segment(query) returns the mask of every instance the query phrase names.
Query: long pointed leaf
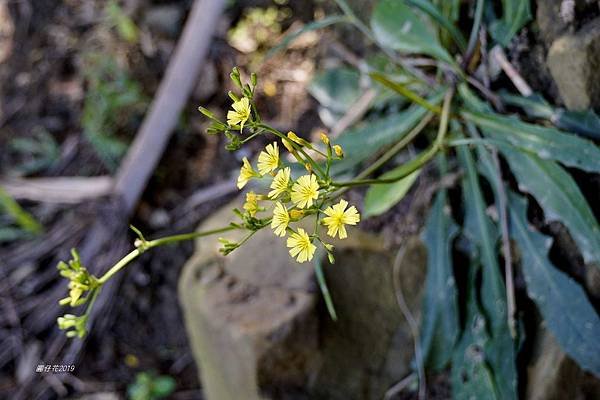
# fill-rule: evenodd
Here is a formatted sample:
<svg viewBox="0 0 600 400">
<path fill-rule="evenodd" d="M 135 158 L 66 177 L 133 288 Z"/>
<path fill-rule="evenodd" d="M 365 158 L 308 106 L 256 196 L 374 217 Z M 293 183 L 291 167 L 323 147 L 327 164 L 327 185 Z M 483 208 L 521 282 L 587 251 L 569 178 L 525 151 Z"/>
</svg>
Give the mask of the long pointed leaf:
<svg viewBox="0 0 600 400">
<path fill-rule="evenodd" d="M 501 400 L 496 385 L 493 372 L 486 361 L 484 350 L 492 340 L 487 331 L 486 318 L 482 313 L 478 303 L 476 276 L 479 268 L 477 264 L 471 264 L 469 272 L 469 280 L 467 298 L 467 311 L 465 328 L 458 345 L 453 354 L 451 375 L 453 399 L 458 400 L 469 400 L 473 399 L 484 400 Z"/>
<path fill-rule="evenodd" d="M 552 240 L 532 229 L 527 223 L 526 212 L 527 205 L 525 199 L 510 192 L 509 198 L 511 229 L 511 234 L 520 249 L 521 264 L 527 287 L 528 294 L 538 307 L 546 323 L 547 328 L 551 331 L 564 351 L 576 361 L 582 368 L 600 376 L 600 319 L 581 287 L 567 275 L 553 266 L 548 258 L 548 253 Z"/>
<path fill-rule="evenodd" d="M 456 286 L 452 266 L 451 250 L 452 242 L 458 231 L 458 227 L 451 218 L 446 209 L 447 197 L 446 191 L 442 190 L 437 195 L 429 215 L 423 235 L 423 239 L 428 249 L 428 257 L 427 274 L 422 311 L 423 319 L 421 327 L 421 341 L 425 366 L 434 370 L 440 370 L 444 368 L 452 357 L 452 352 L 459 333 L 459 318 Z"/>
<path fill-rule="evenodd" d="M 481 297 L 481 304 L 486 317 L 490 324 L 491 341 L 489 341 L 485 349 L 485 354 L 494 373 L 494 377 L 501 399 L 517 399 L 516 386 L 517 376 L 516 372 L 514 343 L 510 334 L 507 321 L 507 311 L 504 284 L 501 277 L 498 263 L 496 245 L 498 236 L 496 227 L 485 213 L 486 208 L 474 163 L 470 150 L 461 146 L 458 150 L 460 160 L 465 170 L 465 177 L 463 181 L 463 189 L 465 200 L 465 233 L 470 240 L 477 245 L 483 269 Z"/>
<path fill-rule="evenodd" d="M 522 152 L 507 146 L 499 146 L 500 150 L 505 157 L 517 179 L 520 189 L 533 195 L 544 211 L 546 219 L 550 221 L 560 221 L 568 228 L 569 232 L 577 244 L 586 263 L 595 261 L 600 263 L 600 227 L 578 186 L 567 172 L 553 161 L 543 160 L 536 155 Z"/>
<path fill-rule="evenodd" d="M 515 118 L 506 117 L 491 113 L 482 113 L 463 110 L 461 114 L 464 118 L 474 123 L 481 128 L 484 135 L 496 140 L 503 141 L 516 147 L 536 154 L 541 158 L 555 160 L 567 166 L 590 172 L 600 172 L 600 149 L 591 141 L 574 135 L 565 133 L 553 128 L 549 128 L 523 122 Z"/>
</svg>

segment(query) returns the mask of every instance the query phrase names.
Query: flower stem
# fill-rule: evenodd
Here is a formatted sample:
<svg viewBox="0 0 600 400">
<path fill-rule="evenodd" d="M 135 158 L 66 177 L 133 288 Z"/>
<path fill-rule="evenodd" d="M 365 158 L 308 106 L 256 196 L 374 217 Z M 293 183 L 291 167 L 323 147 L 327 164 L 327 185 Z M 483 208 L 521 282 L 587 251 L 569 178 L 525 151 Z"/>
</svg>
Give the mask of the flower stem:
<svg viewBox="0 0 600 400">
<path fill-rule="evenodd" d="M 145 242 L 142 247 L 139 247 L 133 250 L 120 260 L 101 277 L 98 279 L 98 283 L 102 285 L 123 268 L 126 266 L 144 252 L 149 249 L 170 243 L 174 243 L 189 240 L 196 238 L 220 233 L 230 231 L 236 229 L 240 229 L 239 226 L 234 226 L 230 225 L 225 227 L 202 232 L 194 232 L 169 236 Z"/>
<path fill-rule="evenodd" d="M 451 101 L 454 94 L 454 88 L 447 91 L 445 96 L 441 114 L 440 123 L 437 136 L 433 144 L 416 158 L 404 164 L 396 176 L 388 179 L 360 179 L 344 182 L 331 182 L 332 186 L 339 187 L 348 187 L 372 184 L 387 184 L 396 182 L 404 178 L 419 169 L 434 157 L 441 148 L 447 132 Z"/>
</svg>

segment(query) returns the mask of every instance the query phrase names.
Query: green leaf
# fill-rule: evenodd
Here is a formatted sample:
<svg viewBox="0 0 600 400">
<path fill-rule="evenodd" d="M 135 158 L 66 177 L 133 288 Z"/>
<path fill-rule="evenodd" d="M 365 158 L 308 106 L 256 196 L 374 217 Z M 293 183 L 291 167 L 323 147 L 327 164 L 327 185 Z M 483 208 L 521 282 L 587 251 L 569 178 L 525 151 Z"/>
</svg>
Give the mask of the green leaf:
<svg viewBox="0 0 600 400">
<path fill-rule="evenodd" d="M 447 62 L 451 64 L 455 64 L 454 60 L 440 44 L 436 36 L 432 31 L 418 15 L 414 13 L 404 0 L 380 0 L 375 7 L 371 19 L 371 26 L 376 39 L 382 46 L 395 50 L 407 53 L 421 53 L 426 54 Z"/>
<path fill-rule="evenodd" d="M 501 19 L 492 22 L 490 28 L 490 34 L 495 40 L 497 42 L 506 47 L 515 35 L 531 18 L 530 1 L 528 0 L 502 0 L 503 15 Z"/>
<path fill-rule="evenodd" d="M 535 93 L 529 96 L 514 95 L 502 89 L 499 93 L 501 100 L 506 104 L 519 107 L 523 109 L 529 117 L 536 118 L 550 119 L 553 116 L 554 112 L 551 105 L 539 94 Z"/>
<path fill-rule="evenodd" d="M 517 106 L 523 109 L 529 117 L 546 119 L 550 121 L 557 127 L 566 131 L 569 131 L 591 139 L 600 140 L 600 118 L 593 110 L 577 111 L 572 111 L 561 108 L 554 108 L 540 95 L 536 93 L 527 97 L 510 94 L 505 92 L 501 92 L 500 97 L 506 104 Z"/>
<path fill-rule="evenodd" d="M 336 144 L 341 145 L 345 152 L 352 155 L 334 163 L 331 168 L 332 175 L 336 175 L 357 165 L 366 160 L 382 149 L 396 142 L 406 135 L 426 114 L 427 110 L 417 105 L 413 105 L 404 111 L 396 113 L 374 120 L 364 122 L 349 130 L 345 131 L 335 140 Z M 435 105 L 441 100 L 441 96 L 439 95 L 428 100 Z"/>
<path fill-rule="evenodd" d="M 533 195 L 544 211 L 546 220 L 551 221 L 560 221 L 566 226 L 579 248 L 586 263 L 595 261 L 600 263 L 600 227 L 578 186 L 567 172 L 553 161 L 544 160 L 533 154 L 524 153 L 507 146 L 498 147 L 506 159 L 519 184 L 519 189 Z"/>
<path fill-rule="evenodd" d="M 420 168 L 418 170 L 394 183 L 386 184 L 371 185 L 368 190 L 365 197 L 364 212 L 364 217 L 366 218 L 383 214 L 403 199 L 406 194 L 410 189 L 420 173 Z M 402 167 L 402 165 L 392 170 L 385 173 L 378 178 L 384 179 L 391 178 L 397 175 Z"/>
<path fill-rule="evenodd" d="M 322 19 L 309 23 L 305 25 L 301 28 L 295 31 L 288 34 L 281 40 L 279 44 L 272 48 L 268 51 L 265 57 L 267 59 L 273 56 L 273 55 L 286 48 L 295 40 L 303 34 L 309 32 L 321 29 L 334 24 L 345 22 L 349 22 L 348 16 L 340 15 L 332 15 Z"/>
<path fill-rule="evenodd" d="M 469 149 L 465 147 L 458 147 L 459 158 L 465 170 L 465 176 L 463 180 L 463 190 L 465 209 L 464 233 L 477 248 L 476 257 L 481 260 L 483 268 L 481 295 L 482 310 L 490 326 L 491 340 L 485 348 L 485 356 L 494 372 L 494 377 L 501 399 L 517 399 L 516 386 L 517 378 L 515 360 L 516 358 L 514 344 L 508 328 L 507 313 L 504 284 L 500 273 L 497 256 L 497 245 L 498 234 L 497 229 L 486 213 L 486 208 L 473 158 Z"/>
<path fill-rule="evenodd" d="M 450 35 L 463 53 L 467 47 L 465 39 L 461 32 L 457 29 L 453 22 L 448 19 L 438 8 L 437 6 L 433 4 L 428 0 L 406 0 L 408 5 L 419 8 L 422 11 L 426 13 L 443 27 Z"/>
<path fill-rule="evenodd" d="M 523 122 L 515 118 L 506 117 L 491 113 L 481 113 L 462 110 L 461 115 L 466 119 L 478 125 L 486 136 L 509 144 L 523 150 L 534 153 L 544 159 L 556 160 L 567 166 L 577 168 L 589 172 L 600 172 L 600 149 L 592 142 L 574 135 L 565 133 L 553 128 L 549 128 Z"/>
<path fill-rule="evenodd" d="M 527 206 L 525 199 L 509 192 L 509 198 L 511 229 L 511 235 L 519 247 L 521 259 L 521 265 L 530 298 L 535 302 L 543 317 L 547 327 L 555 337 L 563 350 L 584 369 L 600 376 L 600 318 L 590 303 L 583 289 L 567 275 L 556 268 L 548 259 L 548 252 L 552 242 L 551 238 L 543 235 L 531 228 L 527 222 L 526 214 Z"/>
<path fill-rule="evenodd" d="M 570 111 L 560 108 L 562 109 L 557 109 L 551 120 L 558 128 L 574 132 L 595 140 L 600 140 L 600 118 L 593 110 L 579 111 Z"/>
<path fill-rule="evenodd" d="M 158 376 L 154 381 L 152 385 L 152 391 L 154 396 L 158 399 L 166 397 L 173 393 L 175 389 L 176 385 L 175 379 L 170 376 Z"/>
<path fill-rule="evenodd" d="M 459 343 L 453 353 L 451 377 L 453 400 L 469 400 L 473 399 L 484 400 L 500 400 L 501 398 L 496 386 L 493 373 L 486 359 L 484 351 L 492 339 L 488 333 L 486 318 L 482 313 L 478 303 L 476 276 L 479 268 L 477 264 L 472 264 L 469 273 L 468 291 L 466 300 L 467 306 L 466 324 Z"/>
<path fill-rule="evenodd" d="M 23 230 L 18 228 L 7 226 L 0 226 L 0 244 L 10 242 L 17 240 L 24 239 L 30 237 L 30 234 Z"/>
<path fill-rule="evenodd" d="M 344 113 L 354 104 L 361 94 L 359 82 L 360 78 L 360 73 L 354 69 L 346 68 L 331 68 L 316 75 L 308 86 L 309 93 L 323 106 L 337 113 Z"/>
<path fill-rule="evenodd" d="M 0 187 L 0 211 L 3 211 L 12 217 L 17 224 L 23 229 L 31 233 L 37 234 L 42 232 L 43 228 L 36 220 L 36 219 L 23 209 L 5 190 Z"/>
<path fill-rule="evenodd" d="M 446 190 L 442 190 L 437 195 L 428 217 L 423 235 L 423 240 L 427 246 L 428 254 L 427 275 L 422 309 L 421 342 L 425 366 L 434 370 L 442 370 L 451 359 L 454 346 L 458 338 L 459 330 L 459 316 L 456 285 L 453 273 L 451 251 L 452 242 L 459 229 L 446 210 L 447 196 Z"/>
</svg>

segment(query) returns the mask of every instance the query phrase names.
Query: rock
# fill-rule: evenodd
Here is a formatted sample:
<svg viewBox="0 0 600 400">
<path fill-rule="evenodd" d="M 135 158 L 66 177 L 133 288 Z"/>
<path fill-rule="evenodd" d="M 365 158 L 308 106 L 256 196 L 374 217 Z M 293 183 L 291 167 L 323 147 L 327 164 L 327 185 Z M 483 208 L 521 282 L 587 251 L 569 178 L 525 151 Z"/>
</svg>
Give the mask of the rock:
<svg viewBox="0 0 600 400">
<path fill-rule="evenodd" d="M 339 318 L 335 323 L 329 318 L 322 319 L 321 335 L 323 339 L 320 350 L 323 362 L 317 373 L 313 389 L 313 398 L 351 400 L 382 399 L 386 391 L 410 372 L 410 363 L 413 357 L 413 340 L 408 326 L 399 309 L 393 283 L 393 265 L 396 252 L 362 248 L 352 245 L 345 248 L 338 248 L 336 252 L 336 264 L 325 267 L 325 274 Z M 418 315 L 426 270 L 426 249 L 417 237 L 406 241 L 406 250 L 398 265 L 401 290 L 413 315 Z"/>
<path fill-rule="evenodd" d="M 599 7 L 590 0 L 538 0 L 536 6 L 536 21 L 538 25 L 541 38 L 545 42 L 547 46 L 551 45 L 553 41 L 563 34 L 572 33 L 576 30 L 580 21 L 586 21 L 591 17 L 598 14 Z"/>
<path fill-rule="evenodd" d="M 526 400 L 558 400 L 569 399 L 573 400 L 596 399 L 600 398 L 600 380 L 580 369 L 575 362 L 568 357 L 561 349 L 552 334 L 542 327 L 536 336 L 532 358 L 527 369 Z"/>
<path fill-rule="evenodd" d="M 266 229 L 259 232 L 248 242 L 225 258 L 218 251 L 220 244 L 216 238 L 209 237 L 198 241 L 198 251 L 185 267 L 180 279 L 179 290 L 188 332 L 194 355 L 199 365 L 203 389 L 207 399 L 223 400 L 244 398 L 248 400 L 269 398 L 262 391 L 270 389 L 291 392 L 305 385 L 315 361 L 314 357 L 318 342 L 317 319 L 314 313 L 316 298 L 311 266 L 295 264 L 289 256 L 282 241 Z M 231 220 L 233 206 L 228 206 L 215 215 L 199 228 L 203 230 L 225 225 Z M 226 235 L 229 240 L 241 240 L 240 232 Z"/>
<path fill-rule="evenodd" d="M 194 355 L 199 366 L 203 389 L 208 400 L 252 399 L 381 399 L 386 390 L 409 373 L 413 346 L 411 334 L 397 304 L 393 281 L 393 261 L 396 253 L 383 247 L 381 237 L 356 230 L 351 231 L 347 240 L 336 242 L 336 265 L 324 265 L 324 272 L 338 316 L 338 321 L 331 321 L 314 279 L 312 264 L 296 264 L 288 255 L 283 240 L 266 230 L 259 232 L 243 246 L 225 258 L 219 254 L 217 240 L 212 238 L 200 239 L 196 253 L 184 268 L 180 281 L 180 298 Z M 401 287 L 408 304 L 415 314 L 420 307 L 420 293 L 425 279 L 426 259 L 424 247 L 416 237 L 406 242 L 407 250 L 398 265 Z M 204 231 L 230 222 L 231 210 L 237 203 L 226 207 L 199 228 Z"/>
<path fill-rule="evenodd" d="M 574 110 L 584 110 L 590 107 L 600 107 L 600 18 L 596 18 L 588 23 L 579 31 L 575 34 L 570 34 L 562 36 L 553 43 L 549 51 L 547 62 L 554 80 L 558 87 L 561 96 L 567 108 Z"/>
<path fill-rule="evenodd" d="M 149 27 L 153 31 L 172 38 L 176 38 L 180 29 L 184 12 L 180 5 L 174 4 L 162 5 L 154 6 L 148 9 L 143 18 L 143 23 Z"/>
</svg>

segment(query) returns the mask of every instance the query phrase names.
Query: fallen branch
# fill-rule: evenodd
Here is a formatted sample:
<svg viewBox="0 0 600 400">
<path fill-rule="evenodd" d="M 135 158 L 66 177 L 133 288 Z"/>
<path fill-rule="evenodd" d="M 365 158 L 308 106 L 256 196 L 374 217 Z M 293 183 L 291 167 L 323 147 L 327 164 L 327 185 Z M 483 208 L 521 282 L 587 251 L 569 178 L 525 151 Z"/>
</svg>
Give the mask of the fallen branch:
<svg viewBox="0 0 600 400">
<path fill-rule="evenodd" d="M 113 178 L 107 176 L 101 176 L 97 177 L 67 177 L 45 178 L 9 179 L 0 181 L 0 187 L 3 187 L 9 195 L 18 200 L 24 200 L 37 201 L 51 203 L 58 203 L 75 204 L 83 201 L 97 198 L 111 194 L 114 184 Z"/>
<path fill-rule="evenodd" d="M 164 151 L 172 132 L 176 126 L 182 111 L 192 91 L 202 64 L 205 59 L 218 18 L 224 6 L 225 0 L 196 0 L 193 5 L 184 29 L 157 93 L 134 141 L 121 165 L 116 177 L 115 191 L 124 201 L 125 210 L 128 215 L 132 212 Z"/>
<path fill-rule="evenodd" d="M 497 45 L 491 50 L 491 55 L 499 64 L 502 69 L 506 74 L 521 94 L 526 97 L 530 96 L 533 92 L 531 88 L 514 67 L 508 60 L 505 53 L 501 46 Z"/>
</svg>

